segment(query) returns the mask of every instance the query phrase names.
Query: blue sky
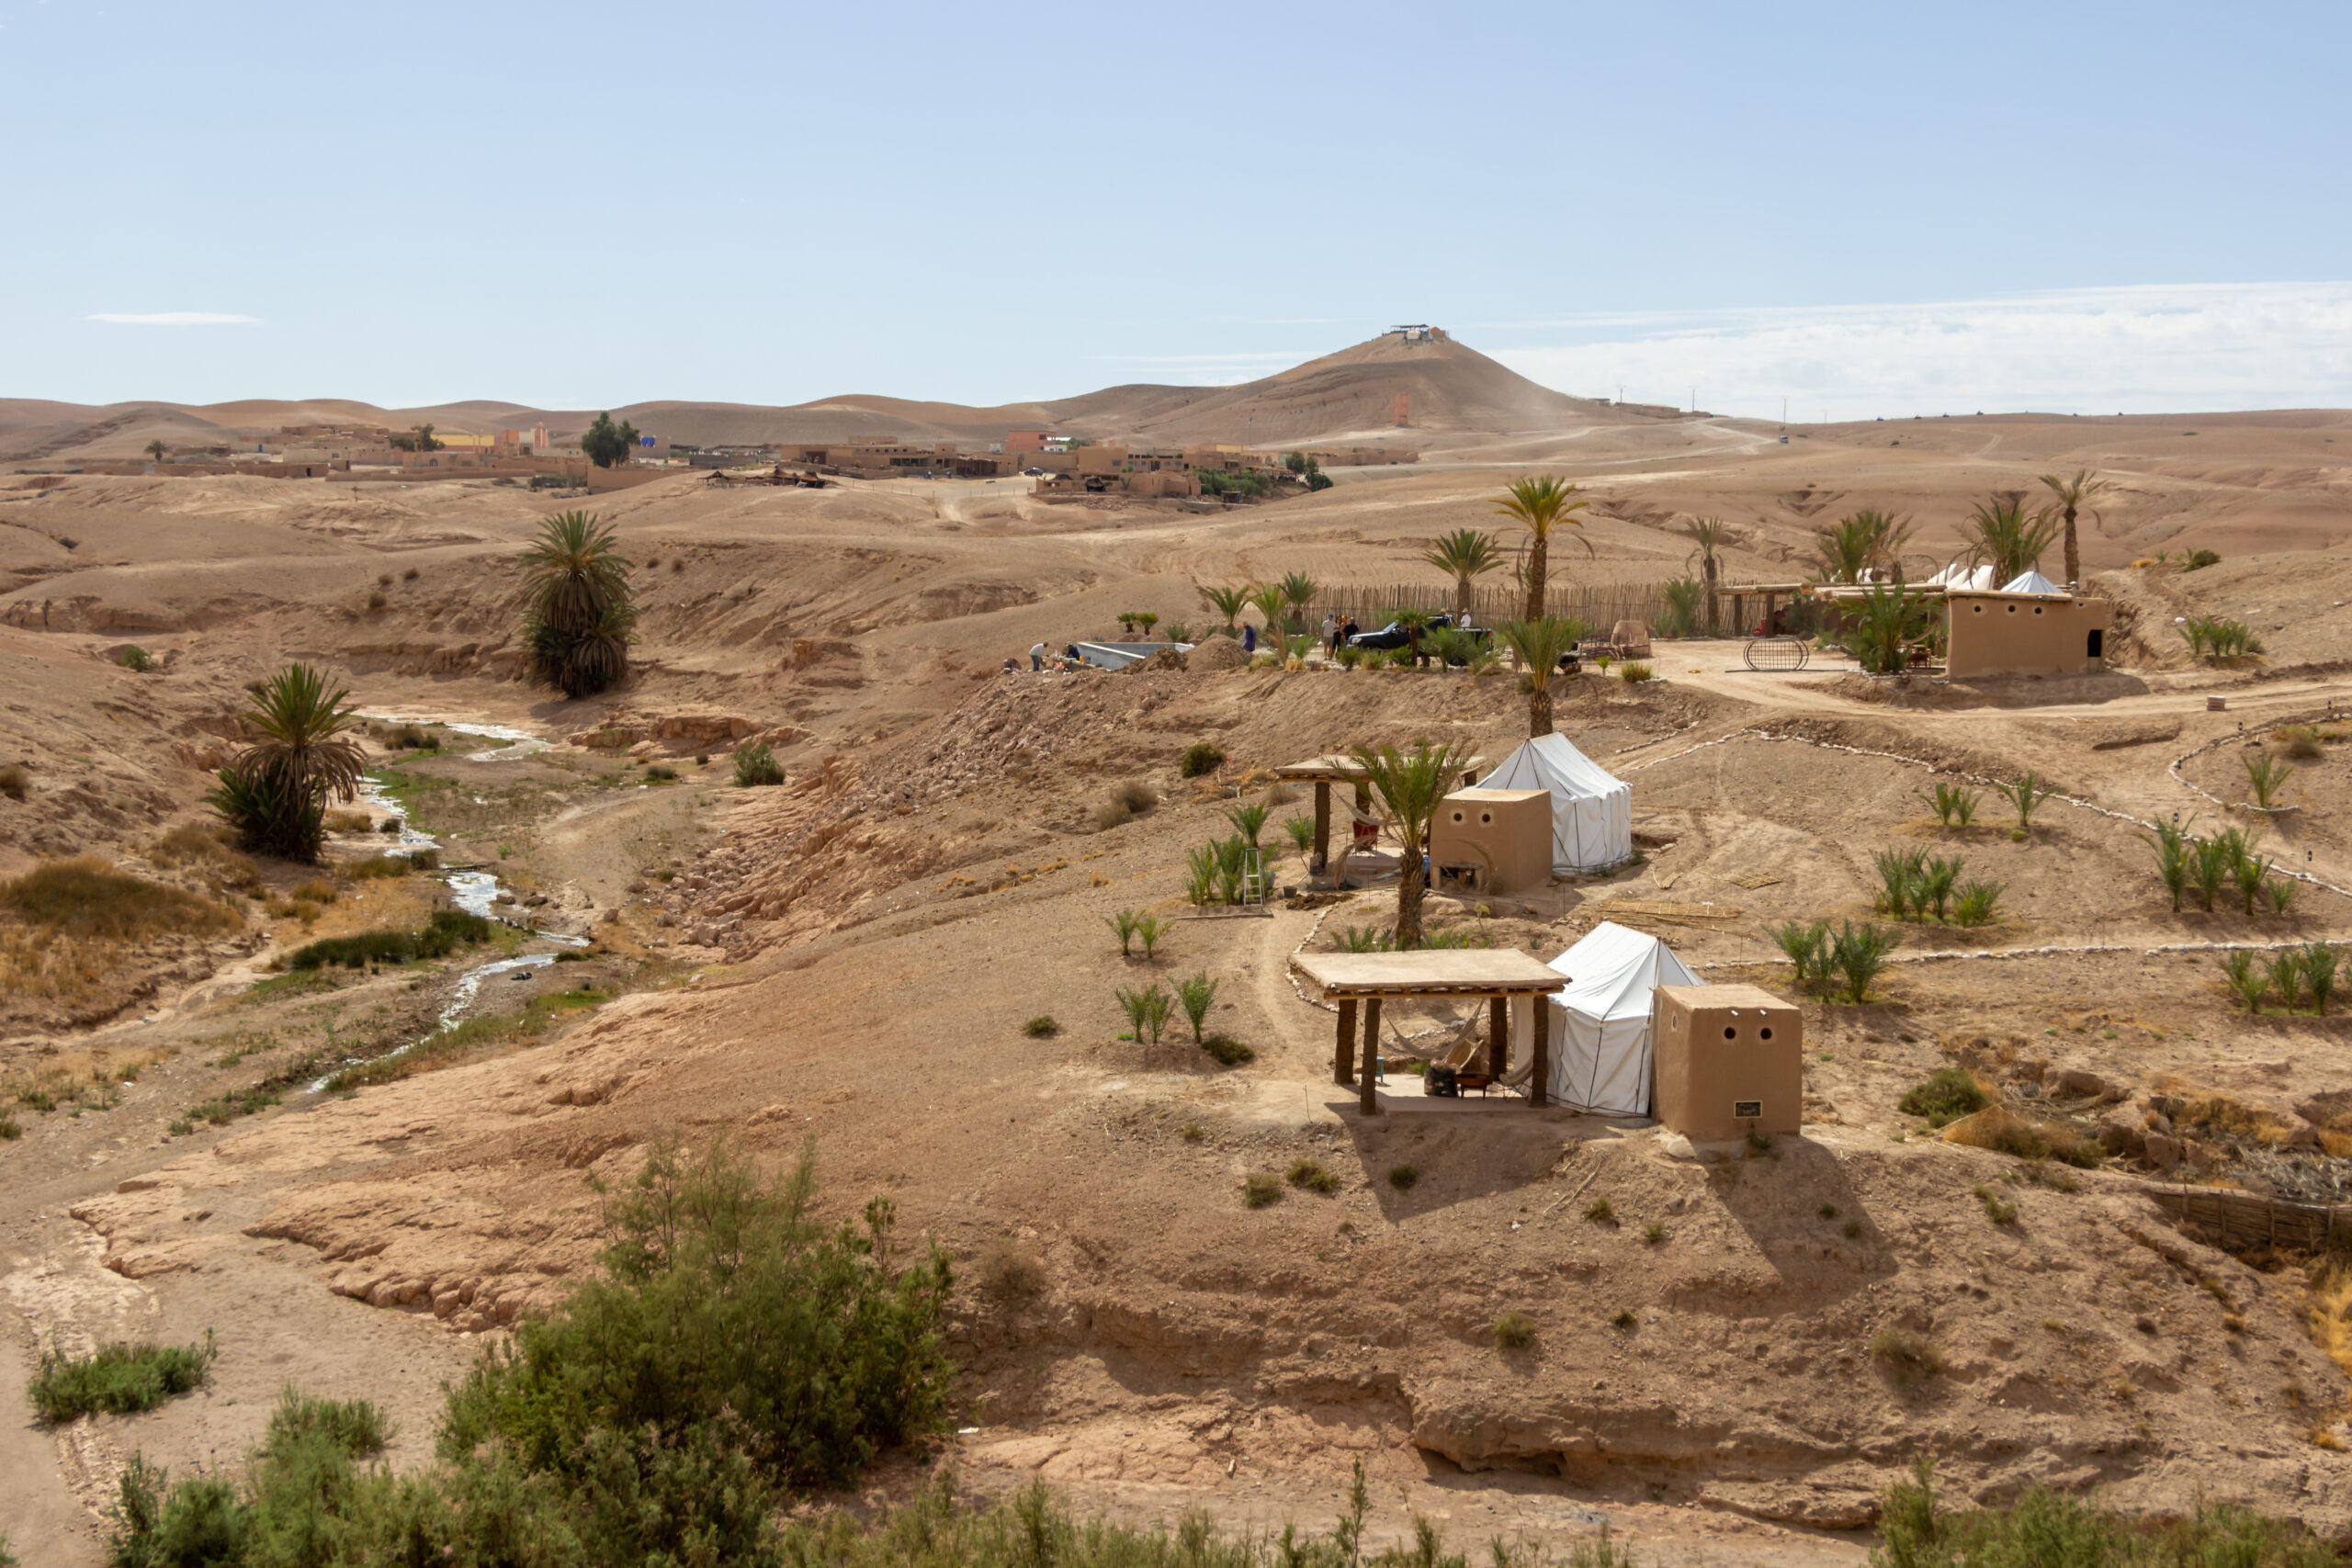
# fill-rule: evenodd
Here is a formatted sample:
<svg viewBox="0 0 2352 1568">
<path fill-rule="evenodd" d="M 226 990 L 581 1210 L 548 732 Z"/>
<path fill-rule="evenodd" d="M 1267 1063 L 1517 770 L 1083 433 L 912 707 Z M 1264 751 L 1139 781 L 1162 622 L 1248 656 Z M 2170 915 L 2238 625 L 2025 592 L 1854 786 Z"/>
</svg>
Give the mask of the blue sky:
<svg viewBox="0 0 2352 1568">
<path fill-rule="evenodd" d="M 1239 380 L 1359 340 L 1398 320 L 1428 321 L 1563 390 L 1754 413 L 1815 418 L 2036 407 L 2096 412 L 2352 403 L 2352 96 L 2341 89 L 2352 6 L 1206 5 L 1166 8 L 425 4 L 397 7 L 0 0 L 0 127 L 17 170 L 0 259 L 0 394 L 79 400 L 348 396 L 394 406 L 481 396 L 576 408 L 668 397 L 782 403 L 853 390 L 983 402 L 1068 395 L 1125 380 Z"/>
</svg>

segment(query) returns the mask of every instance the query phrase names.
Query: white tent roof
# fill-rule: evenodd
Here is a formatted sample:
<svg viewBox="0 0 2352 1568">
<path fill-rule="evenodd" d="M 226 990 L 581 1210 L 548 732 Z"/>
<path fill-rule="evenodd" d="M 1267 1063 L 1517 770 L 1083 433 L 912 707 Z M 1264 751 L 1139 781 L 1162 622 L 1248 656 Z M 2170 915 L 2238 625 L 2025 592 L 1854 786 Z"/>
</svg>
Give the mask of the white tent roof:
<svg viewBox="0 0 2352 1568">
<path fill-rule="evenodd" d="M 1606 1115 L 1640 1116 L 1651 1113 L 1653 1079 L 1652 994 L 1658 985 L 1704 985 L 1704 981 L 1658 939 L 1606 920 L 1551 963 L 1550 967 L 1571 977 L 1567 990 L 1552 997 L 1515 1000 L 1513 1032 L 1521 1043 L 1529 1039 L 1532 1004 L 1552 1007 L 1549 1096 L 1559 1104 Z"/>
<path fill-rule="evenodd" d="M 2029 570 L 2003 585 L 1998 592 L 2011 593 L 2064 596 L 2064 591 L 2041 575 L 2038 570 Z"/>
<path fill-rule="evenodd" d="M 1584 755 L 1565 737 L 1555 733 L 1530 739 L 1515 750 L 1478 786 L 1498 789 L 1546 790 L 1551 794 L 1554 820 L 1553 869 L 1561 875 L 1617 864 L 1631 857 L 1631 787 Z"/>
<path fill-rule="evenodd" d="M 1992 566 L 1983 565 L 1972 568 L 1955 563 L 1928 580 L 1927 585 L 1973 590 L 1991 590 L 1994 586 L 1994 574 Z"/>
</svg>

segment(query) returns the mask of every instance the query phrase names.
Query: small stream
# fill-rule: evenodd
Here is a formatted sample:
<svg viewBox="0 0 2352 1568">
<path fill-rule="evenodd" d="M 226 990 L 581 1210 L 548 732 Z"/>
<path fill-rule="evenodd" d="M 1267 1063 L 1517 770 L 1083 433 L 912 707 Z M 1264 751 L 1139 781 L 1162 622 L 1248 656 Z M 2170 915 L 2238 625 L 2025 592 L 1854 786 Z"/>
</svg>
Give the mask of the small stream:
<svg viewBox="0 0 2352 1568">
<path fill-rule="evenodd" d="M 459 909 L 523 931 L 532 939 L 567 948 L 586 948 L 590 939 L 539 930 L 502 913 L 497 899 L 503 889 L 495 872 L 446 869 L 439 874 Z M 464 972 L 433 1028 L 419 1038 L 371 1060 L 392 1060 L 456 1025 L 477 998 L 484 982 L 495 976 L 551 965 L 559 955 L 547 953 L 504 958 L 480 964 Z M 401 804 L 386 794 L 380 779 L 364 775 L 356 793 L 359 803 L 389 817 L 399 825 L 397 835 L 384 835 L 383 853 L 404 856 L 442 847 L 436 839 L 413 828 Z M 366 715 L 387 722 L 433 724 L 458 733 L 510 740 L 514 744 L 468 755 L 468 761 L 490 761 L 547 750 L 548 743 L 526 733 L 499 726 L 458 724 L 444 720 Z M 333 1070 L 309 1086 L 313 1092 L 323 1091 Z"/>
</svg>

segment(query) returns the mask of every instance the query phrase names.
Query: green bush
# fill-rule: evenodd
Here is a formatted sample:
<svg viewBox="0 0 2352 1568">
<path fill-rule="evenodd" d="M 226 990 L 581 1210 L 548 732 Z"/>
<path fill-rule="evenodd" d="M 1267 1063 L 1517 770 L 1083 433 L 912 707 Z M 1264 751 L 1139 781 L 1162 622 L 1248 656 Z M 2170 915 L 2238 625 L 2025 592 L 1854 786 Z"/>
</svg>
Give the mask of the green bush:
<svg viewBox="0 0 2352 1568">
<path fill-rule="evenodd" d="M 1617 674 L 1622 682 L 1630 685 L 1639 684 L 1655 679 L 1655 668 L 1649 663 L 1637 660 L 1629 660 L 1618 666 Z"/>
<path fill-rule="evenodd" d="M 399 964 L 445 957 L 464 945 L 478 945 L 490 940 L 493 925 L 487 918 L 458 910 L 438 910 L 431 916 L 426 926 L 419 931 L 379 930 L 311 942 L 288 956 L 287 967 L 298 971 L 339 965 L 358 970 L 373 963 Z"/>
<path fill-rule="evenodd" d="M 1311 1157 L 1302 1157 L 1294 1161 L 1286 1172 L 1286 1179 L 1291 1185 L 1329 1196 L 1338 1190 L 1339 1181 L 1318 1160 Z"/>
<path fill-rule="evenodd" d="M 1930 1127 L 1939 1128 L 1961 1117 L 1981 1111 L 1991 1101 L 1973 1077 L 1960 1067 L 1949 1066 L 1939 1069 L 1899 1099 L 1898 1111 L 1925 1118 Z"/>
<path fill-rule="evenodd" d="M 1195 778 L 1214 772 L 1227 761 L 1227 753 L 1213 742 L 1203 740 L 1193 743 L 1183 753 L 1180 761 L 1180 776 L 1186 779 Z"/>
<path fill-rule="evenodd" d="M 1268 1206 L 1279 1201 L 1283 1195 L 1283 1188 L 1279 1179 L 1271 1174 L 1260 1172 L 1245 1177 L 1243 1187 L 1245 1205 L 1253 1210 Z"/>
<path fill-rule="evenodd" d="M 1208 1035 L 1202 1043 L 1202 1049 L 1222 1066 L 1233 1066 L 1254 1060 L 1254 1052 L 1251 1047 L 1229 1034 L 1218 1032 Z"/>
<path fill-rule="evenodd" d="M 67 1357 L 52 1350 L 43 1354 L 27 1394 L 42 1421 L 60 1424 L 91 1413 L 126 1414 L 147 1411 L 204 1384 L 218 1352 L 209 1330 L 201 1344 L 180 1347 L 110 1343 L 86 1357 Z"/>
<path fill-rule="evenodd" d="M 134 644 L 119 650 L 114 660 L 121 667 L 133 672 L 141 673 L 149 672 L 158 667 L 158 661 L 145 649 Z"/>
<path fill-rule="evenodd" d="M 2139 1519 L 2107 1511 L 2087 1501 L 2049 1491 L 2037 1482 L 2006 1506 L 1939 1513 L 1931 1459 L 1915 1461 L 1910 1480 L 1895 1483 L 1886 1491 L 1880 1541 L 1870 1561 L 1892 1568 L 1945 1568 L 1956 1564 L 2066 1564 L 2073 1568 L 2173 1568 L 2177 1565 L 2230 1564 L 2236 1568 L 2326 1568 L 2342 1560 L 2298 1522 L 2271 1518 L 2234 1504 L 2201 1502 L 2183 1516 L 2161 1521 Z"/>
<path fill-rule="evenodd" d="M 2184 570 L 2201 570 L 2220 562 L 2222 558 L 2216 551 L 2201 548 L 2190 553 L 2184 564 Z"/>
<path fill-rule="evenodd" d="M 1387 1174 L 1388 1182 L 1398 1191 L 1408 1191 L 1417 1184 L 1420 1175 L 1419 1167 L 1407 1164 L 1391 1168 Z"/>
<path fill-rule="evenodd" d="M 1028 1037 L 1039 1039 L 1054 1037 L 1061 1032 L 1061 1025 L 1049 1014 L 1042 1014 L 1032 1018 L 1023 1025 L 1023 1032 Z"/>
<path fill-rule="evenodd" d="M 1887 954 L 1899 944 L 1899 934 L 1866 921 L 1859 929 L 1849 922 L 1841 922 L 1841 930 L 1830 943 L 1829 962 L 1843 982 L 1843 1000 L 1860 1006 L 1867 998 L 1871 985 L 1885 966 Z"/>
<path fill-rule="evenodd" d="M 1497 1321 L 1492 1331 L 1498 1348 L 1507 1349 L 1521 1348 L 1533 1342 L 1537 1325 L 1532 1318 L 1516 1310 L 1505 1312 Z"/>
<path fill-rule="evenodd" d="M 775 760 L 770 748 L 763 743 L 752 741 L 739 746 L 733 756 L 734 783 L 740 787 L 780 786 L 785 781 L 785 771 Z"/>
</svg>

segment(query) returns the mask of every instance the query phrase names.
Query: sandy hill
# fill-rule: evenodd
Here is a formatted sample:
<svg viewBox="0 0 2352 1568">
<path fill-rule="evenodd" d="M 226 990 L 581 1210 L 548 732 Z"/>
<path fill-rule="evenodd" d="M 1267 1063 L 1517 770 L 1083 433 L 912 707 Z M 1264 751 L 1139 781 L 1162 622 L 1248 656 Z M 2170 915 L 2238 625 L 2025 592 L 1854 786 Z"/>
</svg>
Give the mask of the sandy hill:
<svg viewBox="0 0 2352 1568">
<path fill-rule="evenodd" d="M 1594 424 L 1640 421 L 1644 416 L 1554 391 L 1452 340 L 1413 342 L 1386 334 L 1259 380 L 1228 388 L 1127 384 L 1062 400 L 983 407 L 849 393 L 787 407 L 662 399 L 614 407 L 610 412 L 649 432 L 700 446 L 894 437 L 913 441 L 1000 442 L 1012 429 L 1049 428 L 1098 438 L 1122 438 L 1162 444 L 1227 443 L 1270 445 L 1344 439 L 1419 444 L 1419 435 L 1393 434 L 1394 399 L 1408 396 L 1414 430 L 1498 435 L 1553 434 Z M 378 425 L 397 430 L 429 422 L 445 432 L 488 433 L 544 421 L 560 438 L 582 431 L 598 411 L 542 409 L 501 400 L 475 400 L 400 410 L 334 399 L 255 400 L 210 405 L 135 402 L 95 406 L 31 400 L 0 400 L 0 460 L 132 457 L 158 437 L 175 446 L 266 437 L 288 426 L 328 423 Z"/>
</svg>

